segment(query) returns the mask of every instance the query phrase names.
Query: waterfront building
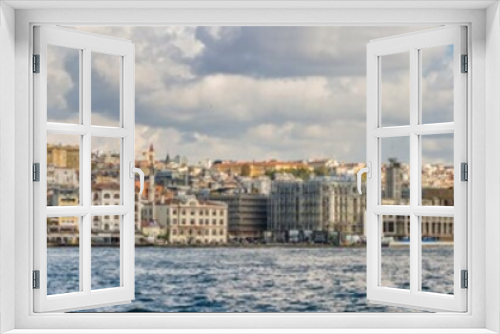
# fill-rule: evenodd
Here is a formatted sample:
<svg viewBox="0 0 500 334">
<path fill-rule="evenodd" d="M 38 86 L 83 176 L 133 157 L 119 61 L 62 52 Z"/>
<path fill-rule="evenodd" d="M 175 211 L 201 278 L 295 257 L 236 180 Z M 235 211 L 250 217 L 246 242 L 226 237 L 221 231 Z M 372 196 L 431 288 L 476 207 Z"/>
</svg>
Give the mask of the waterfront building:
<svg viewBox="0 0 500 334">
<path fill-rule="evenodd" d="M 297 239 L 302 239 L 314 232 L 326 232 L 329 230 L 333 231 L 333 212 L 332 208 L 334 194 L 327 184 L 321 181 L 275 181 L 272 184 L 268 210 L 268 231 L 270 231 L 274 240 L 279 242 L 290 241 L 292 235 L 297 235 Z"/>
<path fill-rule="evenodd" d="M 453 217 L 421 217 L 421 233 L 423 238 L 432 238 L 445 241 L 453 241 L 454 231 Z M 404 216 L 390 215 L 388 216 L 382 216 L 383 231 L 384 237 L 394 237 L 396 240 L 410 237 L 410 216 Z"/>
<path fill-rule="evenodd" d="M 228 236 L 229 240 L 262 240 L 267 227 L 268 196 L 260 194 L 211 194 L 208 199 L 221 202 L 228 204 Z"/>
<path fill-rule="evenodd" d="M 47 242 L 54 244 L 78 244 L 79 238 L 79 233 L 80 217 L 74 216 L 69 217 L 51 217 L 47 218 Z M 79 193 L 77 188 L 51 188 L 48 193 L 47 204 L 49 206 L 75 206 L 79 204 Z"/>
<path fill-rule="evenodd" d="M 120 197 L 120 185 L 117 181 L 112 183 L 98 183 L 92 184 L 92 205 L 120 205 L 121 202 Z M 102 216 L 92 216 L 92 233 L 109 232 L 114 232 L 119 234 L 120 228 L 120 215 L 106 215 Z"/>
<path fill-rule="evenodd" d="M 154 220 L 149 220 L 151 221 L 143 221 L 141 230 L 143 235 L 144 236 L 148 238 L 152 238 L 153 240 L 165 233 L 165 229 L 161 229 L 163 228 Z"/>
<path fill-rule="evenodd" d="M 424 187 L 422 190 L 422 205 L 445 206 L 454 206 L 454 187 L 448 188 L 428 188 Z"/>
<path fill-rule="evenodd" d="M 197 200 L 194 196 L 183 196 L 173 199 L 166 199 L 161 202 L 155 203 L 154 208 L 150 203 L 144 204 L 142 212 L 142 220 L 148 222 L 153 220 L 156 221 L 164 232 L 167 242 L 171 244 L 223 244 L 227 242 L 228 232 L 228 205 L 222 202 Z"/>
<path fill-rule="evenodd" d="M 48 217 L 47 220 L 47 244 L 65 245 L 69 245 L 73 244 L 77 245 L 79 242 L 79 227 L 80 217 Z"/>
<path fill-rule="evenodd" d="M 49 217 L 47 220 L 47 242 L 49 243 L 62 245 L 78 244 L 80 227 L 80 217 Z M 47 199 L 47 205 L 52 206 L 73 206 L 78 205 L 78 189 L 70 188 L 72 189 L 54 188 L 49 191 L 50 195 Z"/>
<path fill-rule="evenodd" d="M 332 176 L 316 177 L 307 182 L 297 181 L 275 181 L 272 186 L 268 211 L 268 229 L 272 234 L 275 241 L 285 241 L 292 230 L 304 236 L 309 233 L 322 232 L 330 236 L 332 232 L 338 232 L 344 235 L 364 235 L 364 226 L 366 203 L 365 190 L 361 196 L 357 190 L 355 177 L 349 175 L 342 176 Z"/>
<path fill-rule="evenodd" d="M 421 217 L 421 233 L 423 238 L 434 238 L 447 241 L 453 241 L 454 231 L 453 217 Z M 390 215 L 388 216 L 382 216 L 383 230 L 384 236 L 398 239 L 410 237 L 410 220 L 408 216 L 398 216 Z M 427 206 L 437 206 L 453 206 L 454 204 L 453 196 L 454 188 L 448 188 L 442 189 L 440 188 L 422 188 L 422 205 Z"/>
<path fill-rule="evenodd" d="M 333 201 L 332 208 L 333 214 L 334 230 L 343 234 L 350 235 L 364 235 L 364 226 L 366 206 L 366 187 L 364 182 L 362 185 L 362 194 L 358 193 L 356 178 L 351 175 L 344 175 L 346 176 L 330 177 L 323 177 L 324 182 L 328 182 L 329 186 L 333 192 Z"/>
</svg>

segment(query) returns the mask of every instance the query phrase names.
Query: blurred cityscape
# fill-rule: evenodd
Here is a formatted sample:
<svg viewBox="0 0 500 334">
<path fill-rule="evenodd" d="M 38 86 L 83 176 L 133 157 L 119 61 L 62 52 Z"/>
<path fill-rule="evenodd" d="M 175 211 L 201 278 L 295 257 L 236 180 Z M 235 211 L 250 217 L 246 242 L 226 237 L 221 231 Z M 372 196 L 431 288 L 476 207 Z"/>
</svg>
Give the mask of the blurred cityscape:
<svg viewBox="0 0 500 334">
<path fill-rule="evenodd" d="M 136 165 L 146 173 L 144 193 L 139 196 L 139 180 L 135 179 L 135 221 L 136 245 L 231 245 L 254 244 L 331 244 L 339 246 L 361 245 L 365 243 L 365 190 L 361 196 L 357 191 L 355 174 L 365 164 L 356 162 L 343 162 L 332 159 L 293 161 L 236 161 L 206 160 L 190 164 L 187 158 L 179 155 L 156 158 L 153 143 L 148 150 L 136 159 Z M 47 147 L 47 206 L 79 206 L 80 191 L 79 186 L 79 146 L 49 143 Z M 121 204 L 120 173 L 120 153 L 111 151 L 92 151 L 92 205 L 117 205 Z M 453 167 L 442 164 L 424 164 L 422 168 L 422 205 L 453 206 Z M 382 165 L 382 204 L 409 205 L 409 165 L 392 158 Z M 75 245 L 79 243 L 80 217 L 47 218 L 47 241 L 49 245 Z M 102 245 L 118 245 L 120 238 L 120 216 L 92 216 L 92 243 Z M 453 242 L 453 217 L 422 217 L 422 238 L 428 241 Z M 409 216 L 382 216 L 382 233 L 387 242 L 408 242 L 410 227 Z"/>
</svg>

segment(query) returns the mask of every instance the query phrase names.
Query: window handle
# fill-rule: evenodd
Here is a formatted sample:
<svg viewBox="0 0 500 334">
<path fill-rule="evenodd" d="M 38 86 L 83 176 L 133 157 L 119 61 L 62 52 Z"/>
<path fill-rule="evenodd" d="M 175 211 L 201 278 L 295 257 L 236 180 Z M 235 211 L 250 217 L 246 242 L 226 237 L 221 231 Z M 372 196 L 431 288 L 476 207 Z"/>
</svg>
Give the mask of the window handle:
<svg viewBox="0 0 500 334">
<path fill-rule="evenodd" d="M 370 178 L 371 178 L 371 162 L 367 162 L 367 167 L 363 168 L 360 169 L 357 173 L 357 187 L 359 194 L 362 194 L 361 184 L 362 180 L 362 174 L 367 173 L 367 177 Z"/>
<path fill-rule="evenodd" d="M 129 168 L 130 174 L 129 173 L 130 178 L 134 179 L 135 177 L 135 173 L 139 174 L 140 178 L 140 190 L 139 194 L 142 194 L 144 187 L 144 173 L 140 168 L 136 168 L 133 161 L 132 160 L 129 164 Z"/>
</svg>

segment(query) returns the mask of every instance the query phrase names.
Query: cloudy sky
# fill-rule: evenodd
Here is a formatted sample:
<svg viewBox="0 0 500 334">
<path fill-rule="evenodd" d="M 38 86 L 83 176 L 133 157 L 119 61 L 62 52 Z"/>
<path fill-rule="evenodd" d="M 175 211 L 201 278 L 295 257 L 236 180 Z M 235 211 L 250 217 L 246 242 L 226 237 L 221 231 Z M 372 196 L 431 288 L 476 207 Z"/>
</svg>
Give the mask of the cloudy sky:
<svg viewBox="0 0 500 334">
<path fill-rule="evenodd" d="M 366 85 L 366 45 L 370 40 L 423 29 L 402 27 L 170 27 L 77 27 L 85 31 L 128 39 L 135 43 L 136 53 L 136 153 L 140 154 L 150 143 L 154 143 L 158 158 L 164 158 L 167 153 L 186 155 L 192 163 L 202 159 L 244 159 L 248 160 L 334 158 L 345 161 L 365 161 Z M 49 119 L 58 122 L 75 122 L 78 118 L 78 55 L 76 51 L 51 47 L 49 51 Z M 423 51 L 423 118 L 424 122 L 452 121 L 452 79 L 450 65 L 452 46 Z M 92 123 L 98 125 L 117 125 L 119 63 L 113 56 L 93 55 L 92 67 Z M 393 55 L 382 60 L 383 125 L 408 125 L 408 77 L 409 55 Z M 429 162 L 449 160 L 452 146 L 441 140 L 425 140 L 424 156 Z M 408 149 L 402 140 L 386 145 L 388 154 L 407 160 Z"/>
</svg>

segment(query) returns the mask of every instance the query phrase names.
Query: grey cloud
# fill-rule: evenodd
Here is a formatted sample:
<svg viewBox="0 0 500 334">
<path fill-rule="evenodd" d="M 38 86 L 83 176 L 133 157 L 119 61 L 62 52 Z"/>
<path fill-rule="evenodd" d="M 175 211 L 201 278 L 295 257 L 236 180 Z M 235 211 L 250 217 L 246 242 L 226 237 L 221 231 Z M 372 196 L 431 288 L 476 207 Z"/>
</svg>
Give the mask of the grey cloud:
<svg viewBox="0 0 500 334">
<path fill-rule="evenodd" d="M 92 113 L 98 113 L 108 118 L 113 123 L 118 125 L 120 117 L 120 61 L 118 57 L 109 55 L 105 55 L 93 53 L 92 58 L 91 83 L 91 103 Z M 103 75 L 102 71 L 103 70 L 96 66 L 97 61 L 104 61 L 109 68 L 111 75 L 107 78 Z M 96 124 L 94 120 L 92 120 L 92 124 L 97 125 L 104 125 L 102 124 Z"/>
<path fill-rule="evenodd" d="M 47 117 L 49 121 L 61 121 L 78 119 L 79 109 L 79 52 L 66 52 L 60 48 L 51 48 L 50 52 L 56 52 L 56 56 L 63 62 L 63 69 L 69 76 L 72 83 L 72 87 L 64 93 L 65 107 L 57 105 L 48 104 Z M 62 88 L 58 83 L 51 80 L 51 76 L 48 75 L 47 90 L 48 98 L 49 101 L 57 95 L 61 93 Z M 57 70 L 48 66 L 48 74 L 52 71 L 56 71 Z"/>
<path fill-rule="evenodd" d="M 196 36 L 205 46 L 201 54 L 196 57 L 193 63 L 194 70 L 200 75 L 219 73 L 247 75 L 257 77 L 285 77 L 319 75 L 326 76 L 364 75 L 366 71 L 366 44 L 373 39 L 424 29 L 423 27 L 380 27 L 376 28 L 356 27 L 221 27 L 219 33 L 214 35 L 211 27 L 197 27 Z M 391 61 L 389 65 L 390 70 L 401 68 L 402 63 Z"/>
<path fill-rule="evenodd" d="M 161 157 L 168 151 L 195 157 L 255 159 L 271 156 L 277 158 L 335 157 L 348 161 L 363 161 L 365 154 L 365 136 L 366 102 L 364 82 L 366 45 L 368 40 L 423 28 L 387 28 L 339 27 L 305 28 L 275 27 L 221 28 L 216 31 L 204 27 L 192 28 L 178 32 L 162 27 L 103 27 L 101 32 L 95 26 L 92 31 L 129 39 L 136 43 L 137 71 L 136 90 L 136 127 L 147 127 L 159 142 L 156 147 Z M 91 96 L 99 106 L 95 112 L 109 118 L 116 105 L 114 88 L 99 71 L 94 70 L 92 74 L 98 80 Z M 393 61 L 387 64 L 397 87 L 404 66 L 404 62 Z M 277 135 L 262 139 L 253 130 L 268 124 L 273 125 Z M 77 101 L 76 89 L 67 94 L 67 100 Z M 401 108 L 395 107 L 390 116 L 398 119 Z M 281 129 L 286 122 L 294 125 L 288 132 Z M 178 132 L 175 141 L 171 136 L 174 129 Z M 323 80 L 322 84 L 314 83 L 315 78 Z M 148 139 L 146 130 L 141 139 Z M 150 64 L 153 70 L 145 72 Z M 399 152 L 396 146 L 394 155 Z M 182 44 L 185 39 L 189 45 Z"/>
</svg>

